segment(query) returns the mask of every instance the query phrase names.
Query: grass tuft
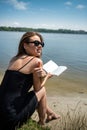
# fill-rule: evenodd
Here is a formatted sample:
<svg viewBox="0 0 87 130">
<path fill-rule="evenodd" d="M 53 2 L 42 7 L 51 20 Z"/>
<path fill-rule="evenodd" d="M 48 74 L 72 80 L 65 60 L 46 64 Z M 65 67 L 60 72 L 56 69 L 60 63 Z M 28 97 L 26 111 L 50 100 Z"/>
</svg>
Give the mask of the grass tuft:
<svg viewBox="0 0 87 130">
<path fill-rule="evenodd" d="M 26 124 L 25 123 L 22 127 L 17 129 L 18 130 L 49 130 L 51 129 L 46 126 L 46 128 L 44 125 L 44 127 L 37 124 L 37 122 L 36 122 L 31 119 L 29 119 Z"/>
<path fill-rule="evenodd" d="M 58 122 L 55 121 L 54 125 L 53 122 L 50 122 L 51 125 L 50 128 L 46 126 L 42 127 L 41 126 L 37 124 L 38 123 L 32 120 L 33 119 L 28 120 L 26 124 L 25 124 L 20 128 L 16 130 L 87 130 L 87 111 L 86 113 L 83 109 L 84 106 L 81 106 L 79 101 L 76 106 L 74 107 L 76 108 L 70 108 L 67 104 L 67 111 L 63 113 L 61 111 L 60 114 L 61 112 L 61 117 L 63 117 L 59 120 L 58 121 Z M 48 125 L 49 127 L 49 124 Z"/>
</svg>

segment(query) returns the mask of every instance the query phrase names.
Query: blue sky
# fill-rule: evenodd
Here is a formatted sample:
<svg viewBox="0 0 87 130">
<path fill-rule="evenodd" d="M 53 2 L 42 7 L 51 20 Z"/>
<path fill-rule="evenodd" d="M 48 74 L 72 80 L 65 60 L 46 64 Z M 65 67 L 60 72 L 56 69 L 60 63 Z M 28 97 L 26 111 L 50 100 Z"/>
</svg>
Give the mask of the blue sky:
<svg viewBox="0 0 87 130">
<path fill-rule="evenodd" d="M 21 27 L 38 28 L 59 29 L 68 29 L 79 30 L 83 30 L 87 31 L 87 0 L 0 0 L 0 26 L 6 26 Z"/>
</svg>

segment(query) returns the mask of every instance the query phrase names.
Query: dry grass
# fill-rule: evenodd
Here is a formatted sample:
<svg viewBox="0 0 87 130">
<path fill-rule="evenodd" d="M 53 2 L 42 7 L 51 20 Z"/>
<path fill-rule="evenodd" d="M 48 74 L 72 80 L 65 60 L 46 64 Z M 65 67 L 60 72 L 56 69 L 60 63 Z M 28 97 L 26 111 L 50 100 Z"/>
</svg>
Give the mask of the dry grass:
<svg viewBox="0 0 87 130">
<path fill-rule="evenodd" d="M 62 118 L 57 122 L 56 121 L 56 125 L 54 122 L 55 125 L 50 127 L 50 130 L 87 130 L 87 113 L 83 111 L 83 109 L 81 105 L 80 107 L 80 102 L 78 102 L 76 106 L 74 107 L 76 108 L 71 109 L 73 108 L 69 108 L 71 107 L 67 105 L 67 112 L 65 113 L 66 112 L 62 113 L 60 112 Z"/>
<path fill-rule="evenodd" d="M 34 121 L 33 123 L 32 119 L 29 123 L 28 121 L 27 124 L 23 125 L 22 128 L 18 129 L 19 130 L 87 130 L 87 113 L 85 112 L 84 111 L 82 107 L 82 104 L 81 106 L 79 101 L 74 108 L 73 108 L 68 105 L 67 106 L 67 111 L 63 113 L 64 112 L 59 112 L 61 115 L 61 119 L 57 121 L 58 120 L 51 121 L 49 124 L 48 122 L 44 128 L 43 128 L 37 125 L 38 124 Z M 86 103 L 85 105 L 87 105 Z"/>
</svg>

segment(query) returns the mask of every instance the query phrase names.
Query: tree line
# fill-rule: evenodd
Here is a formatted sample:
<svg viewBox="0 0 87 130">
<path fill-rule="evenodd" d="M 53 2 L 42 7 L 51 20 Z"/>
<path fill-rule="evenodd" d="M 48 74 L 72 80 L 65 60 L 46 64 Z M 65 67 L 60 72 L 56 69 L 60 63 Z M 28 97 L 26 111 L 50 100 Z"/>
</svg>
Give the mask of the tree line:
<svg viewBox="0 0 87 130">
<path fill-rule="evenodd" d="M 38 29 L 34 28 L 20 27 L 10 27 L 4 26 L 0 26 L 0 31 L 16 31 L 23 32 L 34 31 L 38 32 L 51 33 L 61 33 L 68 34 L 66 33 L 71 34 L 87 34 L 87 31 L 81 30 L 77 30 L 63 29 L 51 29 L 37 28 Z"/>
</svg>

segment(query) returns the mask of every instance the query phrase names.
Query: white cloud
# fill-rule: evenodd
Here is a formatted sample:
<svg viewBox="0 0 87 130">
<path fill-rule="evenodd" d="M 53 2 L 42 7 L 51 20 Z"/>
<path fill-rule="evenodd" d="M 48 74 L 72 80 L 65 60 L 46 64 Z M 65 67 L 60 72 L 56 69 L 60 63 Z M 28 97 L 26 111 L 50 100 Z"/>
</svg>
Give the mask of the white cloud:
<svg viewBox="0 0 87 130">
<path fill-rule="evenodd" d="M 15 21 L 10 21 L 12 20 L 8 21 L 10 20 L 6 20 L 1 22 L 0 20 L 0 26 L 8 26 L 17 27 L 21 27 L 21 24 L 19 22 Z"/>
<path fill-rule="evenodd" d="M 80 4 L 75 7 L 78 9 L 84 9 L 86 7 L 84 5 Z"/>
<path fill-rule="evenodd" d="M 36 28 L 45 28 L 49 29 L 57 27 L 54 25 L 56 24 L 48 24 L 45 23 L 41 24 L 34 24 L 33 27 Z"/>
<path fill-rule="evenodd" d="M 20 26 L 20 23 L 15 21 L 14 23 L 13 21 L 13 26 L 17 26 L 16 27 Z"/>
<path fill-rule="evenodd" d="M 27 4 L 29 4 L 22 1 L 14 0 L 9 0 L 10 4 L 12 4 L 16 9 L 21 10 L 26 10 L 27 8 Z"/>
<path fill-rule="evenodd" d="M 64 3 L 66 4 L 64 5 L 68 5 L 68 6 L 72 5 L 72 2 L 68 1 Z"/>
</svg>

